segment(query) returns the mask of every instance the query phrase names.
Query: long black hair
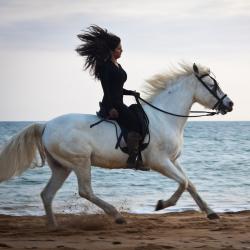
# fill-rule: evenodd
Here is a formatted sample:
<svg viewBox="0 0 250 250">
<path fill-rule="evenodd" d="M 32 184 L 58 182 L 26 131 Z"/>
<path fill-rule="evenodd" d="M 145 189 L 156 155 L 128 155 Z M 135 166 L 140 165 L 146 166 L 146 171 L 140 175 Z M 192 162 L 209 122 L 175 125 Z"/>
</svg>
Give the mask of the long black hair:
<svg viewBox="0 0 250 250">
<path fill-rule="evenodd" d="M 90 74 L 94 76 L 95 78 L 100 79 L 100 75 L 102 68 L 103 64 L 107 61 L 111 59 L 111 52 L 114 51 L 121 41 L 119 37 L 96 25 L 92 25 L 86 29 L 88 30 L 77 36 L 83 43 L 76 48 L 76 50 L 79 54 L 85 58 L 84 70 L 90 69 Z"/>
</svg>

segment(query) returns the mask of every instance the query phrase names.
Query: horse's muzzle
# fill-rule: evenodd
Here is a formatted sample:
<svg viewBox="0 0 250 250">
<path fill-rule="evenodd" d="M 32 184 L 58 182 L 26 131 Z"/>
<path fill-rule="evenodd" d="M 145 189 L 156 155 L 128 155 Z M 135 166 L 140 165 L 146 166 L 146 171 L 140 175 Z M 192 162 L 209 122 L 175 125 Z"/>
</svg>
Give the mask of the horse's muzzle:
<svg viewBox="0 0 250 250">
<path fill-rule="evenodd" d="M 226 105 L 223 103 L 220 104 L 218 108 L 218 111 L 223 115 L 227 114 L 227 113 L 232 111 L 233 109 L 233 105 L 235 104 L 231 101 L 229 101 Z"/>
</svg>

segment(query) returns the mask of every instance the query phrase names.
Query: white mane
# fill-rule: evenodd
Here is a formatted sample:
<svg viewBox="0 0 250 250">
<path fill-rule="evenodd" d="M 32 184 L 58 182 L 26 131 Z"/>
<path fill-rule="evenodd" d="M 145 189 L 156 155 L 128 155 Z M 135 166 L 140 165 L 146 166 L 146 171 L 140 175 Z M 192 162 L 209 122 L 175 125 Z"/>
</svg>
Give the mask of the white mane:
<svg viewBox="0 0 250 250">
<path fill-rule="evenodd" d="M 183 63 L 179 63 L 180 67 L 181 68 L 174 68 L 165 73 L 158 74 L 154 75 L 151 79 L 146 80 L 146 83 L 142 91 L 145 95 L 145 98 L 149 101 L 151 100 L 163 90 L 168 88 L 177 82 L 175 80 L 182 76 L 187 76 L 191 74 L 193 74 L 193 67 L 191 64 Z M 206 67 L 199 65 L 198 66 L 200 75 L 201 74 L 210 73 L 210 69 Z"/>
</svg>

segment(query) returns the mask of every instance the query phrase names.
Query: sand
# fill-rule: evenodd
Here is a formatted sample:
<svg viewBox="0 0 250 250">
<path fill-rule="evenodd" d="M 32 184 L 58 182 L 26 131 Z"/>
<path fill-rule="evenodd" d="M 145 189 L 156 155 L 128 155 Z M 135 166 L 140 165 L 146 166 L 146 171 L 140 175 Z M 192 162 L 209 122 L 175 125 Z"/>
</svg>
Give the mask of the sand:
<svg viewBox="0 0 250 250">
<path fill-rule="evenodd" d="M 203 213 L 193 212 L 188 212 L 144 215 L 128 214 L 124 214 L 128 224 L 122 225 L 115 224 L 111 218 L 105 215 L 86 215 L 58 214 L 57 217 L 59 223 L 59 227 L 56 231 L 47 230 L 45 217 L 25 216 L 14 216 L 0 215 L 0 249 L 57 249 L 108 250 L 112 249 L 121 250 L 153 250 L 176 249 L 222 249 L 226 250 L 239 249 L 250 249 L 250 211 L 246 211 L 234 213 L 226 213 L 220 214 L 220 220 L 208 220 Z"/>
</svg>

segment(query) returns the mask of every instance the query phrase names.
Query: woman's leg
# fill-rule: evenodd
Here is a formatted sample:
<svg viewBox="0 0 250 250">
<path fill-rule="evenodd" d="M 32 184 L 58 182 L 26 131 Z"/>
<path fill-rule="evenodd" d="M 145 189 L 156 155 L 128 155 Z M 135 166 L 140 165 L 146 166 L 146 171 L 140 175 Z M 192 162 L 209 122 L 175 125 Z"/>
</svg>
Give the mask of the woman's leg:
<svg viewBox="0 0 250 250">
<path fill-rule="evenodd" d="M 128 131 L 129 132 L 135 132 L 140 133 L 140 126 L 138 118 L 137 120 L 137 115 L 125 105 L 120 105 L 114 108 L 118 109 L 117 110 L 119 114 L 117 121 L 121 126 L 126 128 Z"/>
<path fill-rule="evenodd" d="M 121 105 L 121 106 L 116 107 L 119 114 L 117 121 L 120 125 L 124 127 L 128 130 L 127 141 L 128 152 L 129 156 L 127 162 L 127 164 L 128 168 L 132 168 L 145 171 L 150 170 L 144 166 L 142 160 L 138 161 L 139 145 L 141 139 L 140 130 L 140 126 L 139 121 L 136 114 L 126 106 L 125 105 Z"/>
</svg>

